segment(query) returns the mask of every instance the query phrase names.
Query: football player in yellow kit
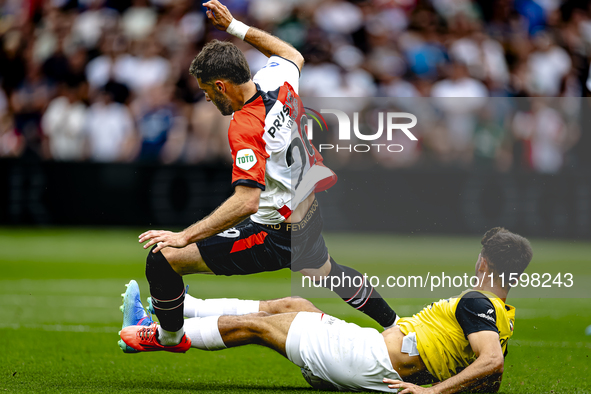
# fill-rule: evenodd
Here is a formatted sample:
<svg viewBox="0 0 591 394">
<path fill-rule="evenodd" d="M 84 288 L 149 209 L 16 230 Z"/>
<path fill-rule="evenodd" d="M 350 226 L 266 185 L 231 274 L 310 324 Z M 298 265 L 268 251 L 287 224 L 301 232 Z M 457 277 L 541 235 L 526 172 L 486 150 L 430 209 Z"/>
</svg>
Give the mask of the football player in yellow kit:
<svg viewBox="0 0 591 394">
<path fill-rule="evenodd" d="M 191 347 L 207 350 L 217 350 L 249 344 L 263 345 L 275 350 L 300 367 L 306 379 L 315 387 L 351 391 L 370 390 L 397 393 L 455 393 L 465 391 L 497 392 L 500 386 L 508 340 L 513 334 L 515 308 L 504 303 L 510 286 L 498 276 L 521 275 L 531 261 L 532 250 L 528 240 L 501 227 L 488 230 L 481 241 L 482 247 L 475 269 L 479 285 L 454 297 L 433 303 L 411 317 L 399 319 L 393 327 L 381 333 L 372 328 L 363 328 L 324 314 L 308 301 L 300 298 L 290 298 L 267 301 L 251 301 L 232 299 L 210 300 L 198 300 L 189 296 L 185 303 L 185 331 L 191 340 Z M 144 337 L 157 334 L 157 322 L 149 326 L 131 325 L 121 330 L 121 337 L 127 345 L 139 351 L 162 350 L 142 347 Z M 142 308 L 140 303 L 131 303 L 123 309 Z M 427 389 L 419 385 L 438 383 Z"/>
<path fill-rule="evenodd" d="M 434 381 L 444 382 L 436 386 L 438 392 L 457 392 L 460 387 L 474 391 L 497 392 L 500 386 L 508 341 L 514 332 L 515 308 L 505 303 L 510 287 L 502 278 L 511 276 L 519 277 L 527 267 L 534 254 L 528 240 L 503 228 L 493 228 L 486 233 L 481 241 L 482 247 L 475 268 L 475 273 L 479 280 L 479 285 L 473 289 L 464 291 L 458 296 L 432 303 L 412 317 L 398 319 L 397 325 L 407 342 L 412 341 L 414 353 L 418 353 L 428 373 L 421 379 L 416 379 L 418 384 Z M 386 379 L 392 388 L 402 388 L 401 393 L 422 393 L 425 389 L 408 382 Z"/>
</svg>

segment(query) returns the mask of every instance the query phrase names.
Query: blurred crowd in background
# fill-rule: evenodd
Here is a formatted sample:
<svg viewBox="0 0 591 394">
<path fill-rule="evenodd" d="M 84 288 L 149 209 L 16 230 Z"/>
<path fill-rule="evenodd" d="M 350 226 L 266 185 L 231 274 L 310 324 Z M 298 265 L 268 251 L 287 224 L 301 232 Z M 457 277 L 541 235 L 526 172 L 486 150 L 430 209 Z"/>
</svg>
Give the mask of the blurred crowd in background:
<svg viewBox="0 0 591 394">
<path fill-rule="evenodd" d="M 589 96 L 589 68 L 591 56 L 591 1 L 587 0 L 286 0 L 223 0 L 236 18 L 277 35 L 301 51 L 306 60 L 300 84 L 301 97 L 395 97 L 407 101 L 399 107 L 411 106 L 414 98 L 431 97 L 420 101 L 432 121 L 419 127 L 420 143 L 406 144 L 404 153 L 368 153 L 372 160 L 389 167 L 446 163 L 453 166 L 483 165 L 503 170 L 519 168 L 548 173 L 558 173 L 569 161 L 569 153 L 581 137 L 580 101 L 568 98 Z M 188 73 L 189 64 L 204 44 L 213 38 L 232 40 L 245 52 L 253 73 L 263 66 L 267 59 L 247 44 L 216 30 L 207 20 L 200 0 L 0 0 L 0 156 L 37 160 L 115 162 L 196 163 L 230 160 L 226 131 L 230 118 L 221 116 L 211 103 L 207 103 L 195 80 Z M 450 97 L 511 97 L 487 101 L 441 98 Z M 519 99 L 523 97 L 566 97 L 553 106 L 543 99 Z M 345 154 L 334 159 L 343 162 L 365 160 Z M 511 105 L 520 100 L 528 100 L 526 105 Z"/>
</svg>

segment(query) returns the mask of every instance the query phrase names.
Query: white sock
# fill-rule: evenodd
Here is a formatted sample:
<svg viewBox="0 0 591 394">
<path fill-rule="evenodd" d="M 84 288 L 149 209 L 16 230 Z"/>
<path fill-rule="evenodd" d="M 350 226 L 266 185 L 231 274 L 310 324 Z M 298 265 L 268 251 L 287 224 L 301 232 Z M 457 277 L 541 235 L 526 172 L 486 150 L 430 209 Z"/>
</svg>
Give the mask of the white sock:
<svg viewBox="0 0 591 394">
<path fill-rule="evenodd" d="M 158 341 L 161 345 L 168 346 L 173 346 L 179 344 L 183 336 L 184 332 L 183 328 L 175 332 L 164 330 L 159 324 L 158 329 Z"/>
<path fill-rule="evenodd" d="M 211 316 L 207 317 L 198 317 L 185 320 L 184 329 L 186 334 L 191 341 L 191 347 L 203 350 L 216 350 L 225 349 L 226 347 L 219 332 L 218 323 L 219 316 Z"/>
<path fill-rule="evenodd" d="M 183 313 L 185 317 L 191 318 L 196 317 L 202 317 L 228 315 L 242 315 L 259 312 L 259 307 L 260 301 L 246 300 L 242 300 L 234 298 L 230 299 L 225 298 L 219 299 L 198 299 L 186 294 L 185 297 Z"/>
</svg>

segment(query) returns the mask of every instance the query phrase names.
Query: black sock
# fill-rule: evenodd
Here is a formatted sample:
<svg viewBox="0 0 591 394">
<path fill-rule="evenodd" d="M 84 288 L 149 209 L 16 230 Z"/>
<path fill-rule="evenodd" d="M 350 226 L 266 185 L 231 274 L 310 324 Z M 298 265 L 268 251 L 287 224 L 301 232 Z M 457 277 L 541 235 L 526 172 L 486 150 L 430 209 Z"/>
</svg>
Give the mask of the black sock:
<svg viewBox="0 0 591 394">
<path fill-rule="evenodd" d="M 332 291 L 339 295 L 345 302 L 354 308 L 359 310 L 375 320 L 383 327 L 388 327 L 394 324 L 397 315 L 381 296 L 363 277 L 358 271 L 349 267 L 337 264 L 331 257 L 331 269 L 329 277 L 336 276 L 340 279 L 339 286 L 332 287 Z M 328 277 L 325 284 L 325 287 L 331 289 L 331 281 Z M 335 279 L 334 283 L 338 282 Z"/>
<path fill-rule="evenodd" d="M 153 253 L 150 250 L 146 263 L 146 277 L 149 283 L 152 300 L 152 304 L 161 326 L 164 330 L 174 332 L 180 330 L 184 325 L 183 308 L 185 293 L 183 281 L 181 276 L 175 272 L 161 252 Z"/>
</svg>

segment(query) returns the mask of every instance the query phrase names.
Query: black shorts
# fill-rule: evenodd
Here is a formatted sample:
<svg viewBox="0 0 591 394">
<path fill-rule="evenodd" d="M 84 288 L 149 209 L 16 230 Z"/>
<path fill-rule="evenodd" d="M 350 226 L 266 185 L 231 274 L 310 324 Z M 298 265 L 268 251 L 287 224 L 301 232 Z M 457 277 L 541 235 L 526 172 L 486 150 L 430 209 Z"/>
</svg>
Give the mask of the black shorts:
<svg viewBox="0 0 591 394">
<path fill-rule="evenodd" d="M 308 268 L 319 268 L 328 260 L 328 251 L 321 233 L 323 223 L 318 203 L 316 199 L 310 207 L 303 220 L 297 223 L 284 223 L 273 225 L 265 225 L 256 223 L 249 219 L 241 225 L 223 232 L 205 240 L 197 242 L 200 253 L 207 266 L 217 275 L 244 275 L 290 268 L 293 272 Z"/>
</svg>

